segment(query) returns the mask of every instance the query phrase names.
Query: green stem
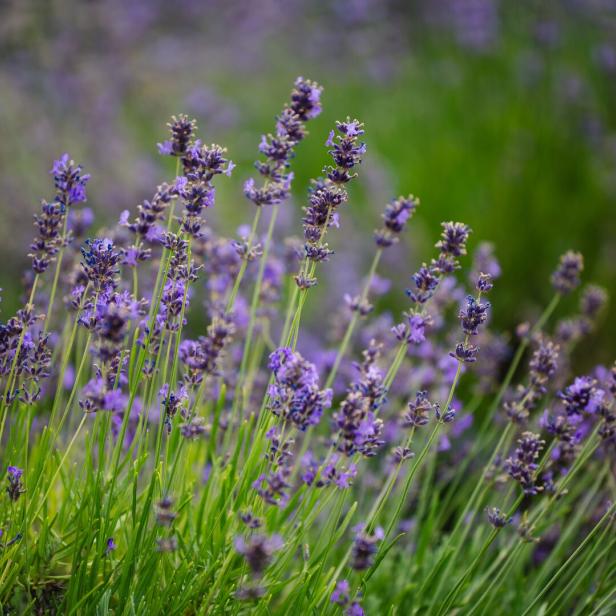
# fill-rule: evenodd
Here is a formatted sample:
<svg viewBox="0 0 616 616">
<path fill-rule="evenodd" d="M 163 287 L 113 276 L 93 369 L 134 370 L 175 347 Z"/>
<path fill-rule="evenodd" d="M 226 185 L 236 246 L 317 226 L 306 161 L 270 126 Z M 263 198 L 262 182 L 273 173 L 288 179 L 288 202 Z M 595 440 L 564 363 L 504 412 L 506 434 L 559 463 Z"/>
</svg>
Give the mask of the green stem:
<svg viewBox="0 0 616 616">
<path fill-rule="evenodd" d="M 358 322 L 359 318 L 359 313 L 355 311 L 346 329 L 333 365 L 329 373 L 325 383 L 325 388 L 331 387 L 334 381 L 341 362 L 347 350 L 348 346 Z M 381 246 L 376 252 L 369 270 L 366 281 L 359 300 L 363 303 L 367 300 L 372 282 L 382 255 L 383 249 Z"/>
<path fill-rule="evenodd" d="M 548 581 L 543 587 L 543 588 L 523 613 L 522 616 L 526 616 L 537 603 L 540 600 L 578 555 L 585 547 L 598 531 L 603 523 L 612 513 L 616 507 L 616 503 L 612 503 L 611 505 L 599 521 L 589 533 L 578 547 Z"/>
<path fill-rule="evenodd" d="M 240 268 L 236 277 L 232 290 L 228 299 L 225 312 L 228 314 L 233 310 L 236 298 L 247 267 L 248 261 L 246 257 L 242 261 Z M 262 209 L 261 207 L 257 207 L 248 240 L 248 251 L 252 248 L 261 215 Z"/>
<path fill-rule="evenodd" d="M 56 292 L 65 249 L 65 245 L 67 229 L 68 215 L 68 210 L 64 214 L 63 228 L 61 238 L 61 246 L 56 263 L 53 282 L 52 284 L 48 306 L 47 314 L 45 316 L 43 331 L 43 335 L 47 333 L 51 318 L 54 305 L 55 297 Z"/>
</svg>

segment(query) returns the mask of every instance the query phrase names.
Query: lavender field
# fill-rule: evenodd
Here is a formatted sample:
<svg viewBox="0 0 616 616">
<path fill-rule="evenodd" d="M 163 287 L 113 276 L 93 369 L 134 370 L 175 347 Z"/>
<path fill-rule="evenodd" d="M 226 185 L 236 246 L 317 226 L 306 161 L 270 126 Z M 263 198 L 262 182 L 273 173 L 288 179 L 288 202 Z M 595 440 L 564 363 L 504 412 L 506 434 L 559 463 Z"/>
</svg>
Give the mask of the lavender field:
<svg viewBox="0 0 616 616">
<path fill-rule="evenodd" d="M 616 5 L 608 1 L 567 0 L 562 7 L 474 0 L 405 3 L 344 0 L 318 5 L 307 2 L 56 2 L 0 5 L 1 155 L 0 283 L 0 614 L 229 614 L 400 615 L 563 614 L 607 616 L 616 610 L 616 330 L 609 298 L 616 290 L 616 116 Z"/>
</svg>

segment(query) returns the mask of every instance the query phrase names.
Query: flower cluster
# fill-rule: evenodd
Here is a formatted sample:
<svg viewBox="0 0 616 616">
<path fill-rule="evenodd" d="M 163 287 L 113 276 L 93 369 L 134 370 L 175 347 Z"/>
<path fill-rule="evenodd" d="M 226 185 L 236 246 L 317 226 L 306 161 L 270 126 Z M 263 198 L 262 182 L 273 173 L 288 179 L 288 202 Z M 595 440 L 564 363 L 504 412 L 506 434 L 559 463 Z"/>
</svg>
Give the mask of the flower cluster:
<svg viewBox="0 0 616 616">
<path fill-rule="evenodd" d="M 443 222 L 442 227 L 441 239 L 434 245 L 439 251 L 438 258 L 432 260 L 429 265 L 424 262 L 417 272 L 411 276 L 415 288 L 406 289 L 406 293 L 415 307 L 406 314 L 407 322 L 398 325 L 392 330 L 399 341 L 417 345 L 425 341 L 427 327 L 432 325 L 431 315 L 424 309 L 426 304 L 433 296 L 443 276 L 452 272 L 459 267 L 459 257 L 466 254 L 466 244 L 471 229 L 462 223 L 454 222 Z"/>
<path fill-rule="evenodd" d="M 412 195 L 406 197 L 400 197 L 388 203 L 382 216 L 384 222 L 382 227 L 374 232 L 374 238 L 377 246 L 384 248 L 391 246 L 399 241 L 399 237 L 408 221 L 412 216 L 420 203 L 419 199 Z"/>
<path fill-rule="evenodd" d="M 488 302 L 482 303 L 480 300 L 482 293 L 489 291 L 492 287 L 491 277 L 487 274 L 481 273 L 476 280 L 477 299 L 470 295 L 466 296 L 466 306 L 460 310 L 458 315 L 462 330 L 465 335 L 464 341 L 457 344 L 455 351 L 450 355 L 460 362 L 471 363 L 475 362 L 478 350 L 477 346 L 473 344 L 469 344 L 470 337 L 477 336 L 479 332 L 479 326 L 483 324 L 487 319 L 490 306 Z"/>
<path fill-rule="evenodd" d="M 175 186 L 164 183 L 157 187 L 156 192 L 151 200 L 145 200 L 137 206 L 137 216 L 131 223 L 129 210 L 124 210 L 120 218 L 120 225 L 128 228 L 131 233 L 135 235 L 135 242 L 128 248 L 124 250 L 124 264 L 134 267 L 140 262 L 149 259 L 151 255 L 151 249 L 143 247 L 143 243 L 158 244 L 162 238 L 163 233 L 160 223 L 164 221 L 166 212 L 171 202 L 177 195 L 177 190 Z"/>
<path fill-rule="evenodd" d="M 291 159 L 294 155 L 294 148 L 306 135 L 305 124 L 307 120 L 317 117 L 321 110 L 320 104 L 321 86 L 304 78 L 300 77 L 296 80 L 291 96 L 291 103 L 283 109 L 282 113 L 277 117 L 275 134 L 263 135 L 259 150 L 265 157 L 265 161 L 256 161 L 255 166 L 265 181 L 261 187 L 257 187 L 254 178 L 247 180 L 244 186 L 244 195 L 258 207 L 278 204 L 286 199 L 290 191 L 293 174 L 287 171 Z"/>
<path fill-rule="evenodd" d="M 107 238 L 97 238 L 93 240 L 87 239 L 85 244 L 81 249 L 83 259 L 82 264 L 84 273 L 96 294 L 105 294 L 110 292 L 116 288 L 118 284 L 119 264 L 121 260 L 121 253 L 116 249 L 112 240 Z"/>
<path fill-rule="evenodd" d="M 86 191 L 86 185 L 90 178 L 90 174 L 83 174 L 83 167 L 72 160 L 66 152 L 57 160 L 54 163 L 50 173 L 53 177 L 54 184 L 56 191 L 55 201 L 65 208 L 87 201 Z"/>
<path fill-rule="evenodd" d="M 6 491 L 9 497 L 13 501 L 17 501 L 21 495 L 25 492 L 22 481 L 23 469 L 13 466 L 8 466 L 7 473 L 8 484 Z"/>
<path fill-rule="evenodd" d="M 301 477 L 303 482 L 310 486 L 314 486 L 318 488 L 324 487 L 332 484 L 341 489 L 348 489 L 357 473 L 357 466 L 349 463 L 348 467 L 341 464 L 340 458 L 337 454 L 333 454 L 320 464 L 314 456 L 309 450 L 304 456 L 301 462 L 303 470 Z"/>
<path fill-rule="evenodd" d="M 536 494 L 544 488 L 536 483 L 536 472 L 538 468 L 537 460 L 545 442 L 536 434 L 528 431 L 523 433 L 518 441 L 518 446 L 515 450 L 512 456 L 505 461 L 504 468 L 511 478 L 520 483 L 525 494 L 530 495 Z"/>
<path fill-rule="evenodd" d="M 382 347 L 372 340 L 369 346 L 363 353 L 363 361 L 356 365 L 361 377 L 352 384 L 338 411 L 333 414 L 334 425 L 338 432 L 336 446 L 338 450 L 348 456 L 359 453 L 367 457 L 375 455 L 378 449 L 382 444 L 383 421 L 376 416 L 380 407 L 383 403 L 386 391 L 383 382 L 383 375 L 377 364 Z"/>
<path fill-rule="evenodd" d="M 204 209 L 213 207 L 215 199 L 215 190 L 212 181 L 215 176 L 222 174 L 229 176 L 235 166 L 233 162 L 225 158 L 226 149 L 214 144 L 208 146 L 197 140 L 187 151 L 182 159 L 184 172 L 184 176 L 176 179 L 175 188 L 184 205 L 183 215 L 180 226 L 181 231 L 187 236 L 197 238 L 201 236 L 204 222 L 201 216 Z"/>
<path fill-rule="evenodd" d="M 489 507 L 487 510 L 487 515 L 489 523 L 496 529 L 502 528 L 511 523 L 512 519 L 506 515 L 506 514 L 496 507 Z"/>
<path fill-rule="evenodd" d="M 427 391 L 418 391 L 414 401 L 408 401 L 408 411 L 402 416 L 402 426 L 416 428 L 421 427 L 427 424 L 430 419 L 430 415 L 435 408 L 436 405 L 429 400 Z"/>
<path fill-rule="evenodd" d="M 335 164 L 324 169 L 325 177 L 313 182 L 310 190 L 309 205 L 304 208 L 303 222 L 305 243 L 304 248 L 307 262 L 315 263 L 327 260 L 332 253 L 323 239 L 328 227 L 339 225 L 337 208 L 348 200 L 348 194 L 344 186 L 357 175 L 353 170 L 361 161 L 366 149 L 364 143 L 358 140 L 364 134 L 363 125 L 359 121 L 347 119 L 347 122 L 336 122 L 336 131 L 331 131 L 326 144 L 330 148 L 329 152 Z M 313 286 L 317 281 L 305 273 L 300 273 L 296 278 L 297 285 L 303 288 Z"/>
<path fill-rule="evenodd" d="M 350 596 L 350 583 L 345 579 L 337 581 L 335 588 L 330 597 L 330 602 L 345 608 L 345 616 L 364 616 L 365 613 L 358 600 L 351 601 Z"/>
<path fill-rule="evenodd" d="M 557 371 L 560 347 L 545 336 L 541 335 L 536 338 L 536 347 L 529 363 L 529 380 L 526 386 L 519 386 L 513 398 L 505 402 L 504 408 L 510 420 L 516 423 L 525 423 L 529 417 L 529 413 L 536 407 L 539 401 L 546 392 L 549 381 Z"/>
<path fill-rule="evenodd" d="M 180 358 L 186 368 L 185 382 L 193 386 L 200 384 L 205 376 L 220 374 L 220 365 L 225 347 L 235 332 L 235 327 L 230 316 L 216 313 L 207 329 L 207 334 L 196 340 L 187 339 L 181 343 L 179 351 Z"/>
<path fill-rule="evenodd" d="M 172 116 L 171 120 L 167 125 L 171 134 L 171 139 L 158 144 L 159 154 L 183 157 L 187 152 L 188 148 L 192 143 L 194 134 L 197 127 L 196 121 L 183 114 L 176 116 Z"/>
<path fill-rule="evenodd" d="M 269 408 L 275 415 L 293 423 L 300 431 L 304 431 L 310 426 L 318 423 L 324 410 L 331 405 L 332 393 L 331 389 L 319 390 L 318 375 L 315 365 L 306 360 L 298 353 L 293 351 L 289 348 L 279 348 L 270 355 L 269 366 L 274 375 L 274 383 L 268 388 Z"/>
<path fill-rule="evenodd" d="M 379 526 L 372 532 L 367 532 L 364 525 L 359 525 L 354 529 L 356 533 L 353 544 L 352 551 L 352 559 L 350 564 L 353 569 L 357 571 L 362 571 L 368 569 L 372 566 L 375 555 L 378 549 L 377 545 L 384 537 L 384 531 Z"/>
<path fill-rule="evenodd" d="M 598 407 L 602 402 L 604 394 L 603 390 L 596 388 L 596 380 L 588 376 L 576 377 L 572 384 L 567 387 L 562 391 L 558 395 L 564 406 L 568 416 L 581 418 L 584 413 L 595 413 Z"/>
<path fill-rule="evenodd" d="M 282 548 L 283 544 L 282 538 L 276 534 L 269 537 L 259 534 L 254 534 L 246 539 L 242 537 L 237 537 L 235 541 L 235 550 L 244 557 L 248 566 L 253 574 L 258 576 L 262 575 L 270 563 L 274 553 Z"/>
<path fill-rule="evenodd" d="M 580 276 L 584 265 L 582 253 L 569 251 L 561 256 L 559 264 L 557 268 L 552 275 L 552 284 L 557 293 L 566 294 L 570 293 L 578 287 L 580 283 Z"/>
<path fill-rule="evenodd" d="M 34 224 L 38 232 L 37 236 L 33 241 L 30 246 L 31 251 L 29 255 L 32 260 L 32 269 L 36 274 L 40 274 L 44 273 L 54 259 L 55 256 L 63 245 L 63 241 L 61 233 L 64 220 L 66 214 L 63 205 L 58 202 L 47 203 L 43 201 L 41 207 L 41 213 L 34 216 Z"/>
</svg>

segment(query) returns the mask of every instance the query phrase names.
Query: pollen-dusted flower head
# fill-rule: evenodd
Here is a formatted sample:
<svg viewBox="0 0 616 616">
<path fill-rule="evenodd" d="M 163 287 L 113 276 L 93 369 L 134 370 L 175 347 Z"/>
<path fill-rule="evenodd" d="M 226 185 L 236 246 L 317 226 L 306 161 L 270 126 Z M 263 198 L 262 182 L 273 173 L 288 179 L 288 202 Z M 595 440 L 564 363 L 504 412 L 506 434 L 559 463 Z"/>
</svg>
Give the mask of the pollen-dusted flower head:
<svg viewBox="0 0 616 616">
<path fill-rule="evenodd" d="M 580 252 L 569 251 L 561 256 L 559 264 L 557 268 L 553 274 L 551 279 L 554 289 L 561 294 L 568 294 L 577 288 L 580 283 L 580 276 L 583 270 L 584 265 L 583 256 Z"/>
<path fill-rule="evenodd" d="M 452 257 L 459 257 L 467 254 L 466 245 L 471 229 L 466 225 L 459 222 L 444 222 L 442 225 L 443 230 L 441 234 L 441 239 L 437 242 L 436 246 L 442 254 Z"/>
<path fill-rule="evenodd" d="M 193 140 L 193 136 L 197 128 L 196 121 L 183 114 L 176 116 L 172 116 L 171 121 L 167 124 L 171 134 L 171 139 L 158 144 L 159 153 L 166 155 L 177 156 L 183 156 L 187 151 Z"/>
</svg>

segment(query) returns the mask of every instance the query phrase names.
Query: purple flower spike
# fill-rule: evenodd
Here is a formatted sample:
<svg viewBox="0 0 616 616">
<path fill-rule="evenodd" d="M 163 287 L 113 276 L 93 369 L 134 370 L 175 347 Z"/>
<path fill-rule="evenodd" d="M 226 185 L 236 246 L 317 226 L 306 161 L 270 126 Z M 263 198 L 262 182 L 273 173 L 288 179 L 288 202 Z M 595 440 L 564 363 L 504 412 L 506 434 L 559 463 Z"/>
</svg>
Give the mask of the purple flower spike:
<svg viewBox="0 0 616 616">
<path fill-rule="evenodd" d="M 562 255 L 557 269 L 552 275 L 551 281 L 553 286 L 556 291 L 562 294 L 568 294 L 580 285 L 580 276 L 584 266 L 583 256 L 580 252 L 569 251 Z"/>
<path fill-rule="evenodd" d="M 280 348 L 270 355 L 269 367 L 273 371 L 275 379 L 269 390 L 270 401 L 269 408 L 276 415 L 293 422 L 299 430 L 304 431 L 310 426 L 318 423 L 324 410 L 331 405 L 332 393 L 331 389 L 320 390 L 318 384 L 318 375 L 315 365 L 305 360 L 300 354 L 288 348 Z"/>
</svg>

